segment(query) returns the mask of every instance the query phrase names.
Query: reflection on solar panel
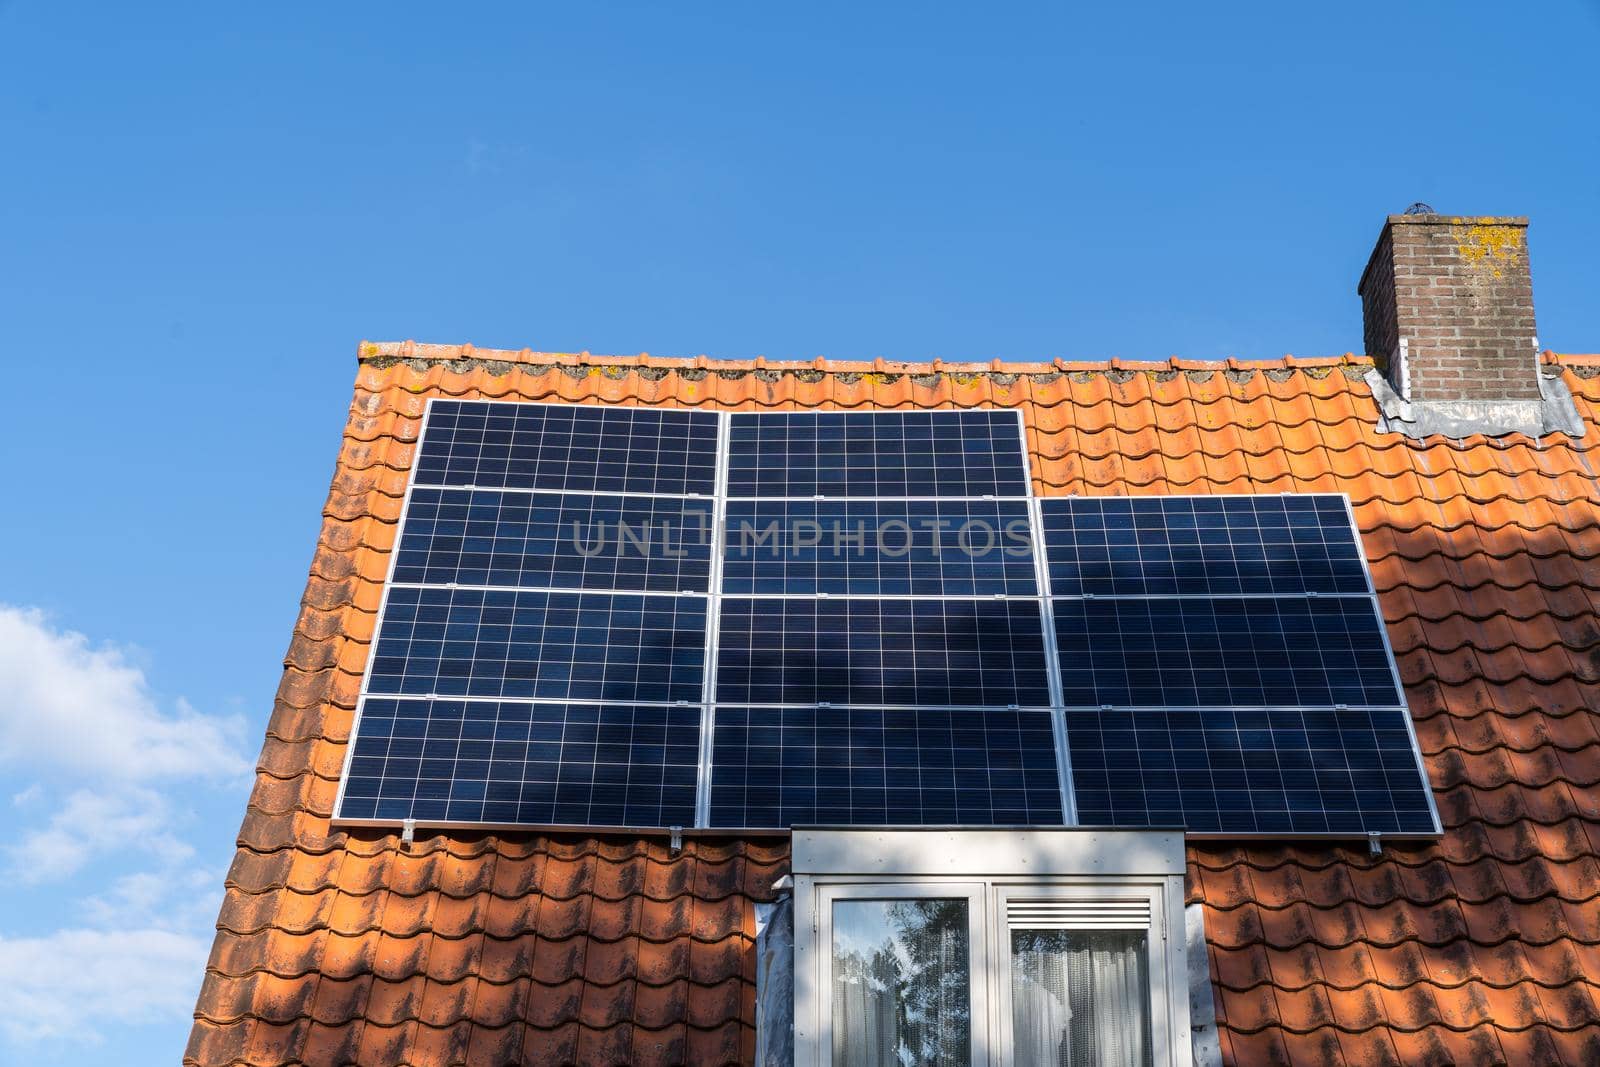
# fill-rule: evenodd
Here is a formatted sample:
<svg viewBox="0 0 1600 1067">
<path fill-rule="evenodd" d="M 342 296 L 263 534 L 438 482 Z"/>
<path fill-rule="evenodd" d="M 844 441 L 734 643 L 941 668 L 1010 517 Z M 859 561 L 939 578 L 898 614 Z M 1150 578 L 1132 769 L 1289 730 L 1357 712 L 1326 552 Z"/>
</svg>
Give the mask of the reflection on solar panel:
<svg viewBox="0 0 1600 1067">
<path fill-rule="evenodd" d="M 540 592 L 532 591 L 395 587 L 390 592 L 369 675 L 368 691 L 392 694 L 620 701 L 700 701 L 703 680 L 706 605 L 704 597 Z"/>
<path fill-rule="evenodd" d="M 420 447 L 414 473 L 415 484 L 520 488 L 592 492 L 618 492 L 710 495 L 714 490 L 719 416 L 710 412 L 669 409 L 434 400 L 430 406 L 426 433 Z"/>
<path fill-rule="evenodd" d="M 420 819 L 452 822 L 664 826 L 694 821 L 700 721 L 699 707 L 668 707 L 620 704 L 562 704 L 368 698 L 363 708 L 361 726 L 347 773 L 342 812 L 346 818 Z"/>
<path fill-rule="evenodd" d="M 1029 490 L 1016 413 L 992 410 L 893 412 L 787 412 L 735 413 L 731 418 L 728 488 L 729 497 L 937 496 L 948 497 L 1025 496 Z"/>
<path fill-rule="evenodd" d="M 916 500 L 730 501 L 727 512 L 722 589 L 724 593 L 987 596 L 996 594 L 1035 595 L 1037 591 L 1031 527 L 1025 500 Z"/>
<path fill-rule="evenodd" d="M 486 585 L 528 588 L 568 588 L 655 591 L 708 591 L 713 517 L 711 501 L 681 498 L 539 493 L 521 491 L 418 488 L 411 493 L 392 581 L 397 583 Z"/>
<path fill-rule="evenodd" d="M 721 703 L 837 703 L 922 706 L 1049 706 L 1048 679 L 1036 600 L 727 599 L 723 600 L 715 697 Z"/>
<path fill-rule="evenodd" d="M 729 827 L 765 827 L 804 824 L 1052 824 L 1063 820 L 1050 712 L 1033 710 L 971 709 L 754 708 L 723 705 L 717 708 L 711 806 L 711 823 Z"/>
<path fill-rule="evenodd" d="M 1079 821 L 1124 825 L 1185 825 L 1190 832 L 1227 834 L 1432 833 L 1437 824 L 1346 498 L 1335 495 L 1046 500 L 1040 502 L 1068 744 Z"/>
<path fill-rule="evenodd" d="M 1265 705 L 1394 705 L 1400 702 L 1382 633 L 1368 597 L 1294 597 L 1290 598 L 1130 598 L 1054 601 L 1054 614 L 1066 705 L 1218 706 Z"/>
<path fill-rule="evenodd" d="M 1428 834 L 1436 830 L 1427 791 L 1419 772 L 1404 708 L 1209 709 L 1069 710 L 1067 717 L 1080 822 L 1113 825 L 1184 825 L 1193 833 L 1251 834 L 1376 833 Z"/>
<path fill-rule="evenodd" d="M 1431 834 L 1438 825 L 1346 498 L 1332 495 L 1034 499 L 1015 411 L 736 412 L 432 400 L 421 437 L 337 807 L 340 820 L 527 825 L 786 827 L 802 823 L 1183 825 L 1196 834 Z"/>
<path fill-rule="evenodd" d="M 1367 579 L 1360 548 L 1352 536 L 1344 497 L 1332 495 L 1045 499 L 1041 503 L 1044 540 L 1048 550 L 1052 591 L 1057 595 L 1208 595 L 1333 593 L 1368 594 Z"/>
</svg>

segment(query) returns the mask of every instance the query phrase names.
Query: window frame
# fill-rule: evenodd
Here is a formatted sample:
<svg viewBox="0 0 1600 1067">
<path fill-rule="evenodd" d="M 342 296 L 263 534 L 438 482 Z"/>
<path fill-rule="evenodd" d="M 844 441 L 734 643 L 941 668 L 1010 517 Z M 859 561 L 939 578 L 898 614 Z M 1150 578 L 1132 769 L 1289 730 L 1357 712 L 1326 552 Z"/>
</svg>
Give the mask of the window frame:
<svg viewBox="0 0 1600 1067">
<path fill-rule="evenodd" d="M 808 1067 L 832 1067 L 832 907 L 834 900 L 967 897 L 969 912 L 974 1067 L 1010 1067 L 1012 1060 L 1009 902 L 1013 900 L 1121 900 L 1148 904 L 1148 926 L 1111 921 L 1104 929 L 1148 929 L 1152 1059 L 1156 1067 L 1192 1067 L 1184 897 L 1184 855 L 1182 831 L 1119 831 L 1070 828 L 1037 830 L 881 830 L 796 828 L 793 833 L 794 917 L 794 1063 Z"/>
<path fill-rule="evenodd" d="M 988 1025 L 990 1018 L 986 975 L 990 968 L 987 900 L 988 887 L 979 881 L 922 880 L 905 882 L 859 881 L 825 883 L 817 887 L 818 921 L 817 948 L 821 970 L 821 988 L 831 991 L 833 987 L 833 905 L 840 901 L 862 901 L 928 899 L 964 899 L 967 905 L 969 985 L 970 989 L 971 1050 L 974 1064 L 990 1055 Z M 823 1064 L 832 1064 L 832 1022 L 830 1011 L 820 1053 Z"/>
</svg>

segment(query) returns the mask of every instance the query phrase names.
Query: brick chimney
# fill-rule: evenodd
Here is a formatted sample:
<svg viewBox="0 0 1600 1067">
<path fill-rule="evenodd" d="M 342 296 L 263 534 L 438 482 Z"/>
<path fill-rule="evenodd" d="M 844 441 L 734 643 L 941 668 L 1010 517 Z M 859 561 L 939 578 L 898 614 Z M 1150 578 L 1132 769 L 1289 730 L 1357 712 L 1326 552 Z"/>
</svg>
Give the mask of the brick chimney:
<svg viewBox="0 0 1600 1067">
<path fill-rule="evenodd" d="M 1363 304 L 1365 348 L 1383 374 L 1370 376 L 1389 428 L 1420 437 L 1433 433 L 1459 437 L 1474 433 L 1541 433 L 1577 425 L 1570 398 L 1557 379 L 1542 379 L 1538 359 L 1525 217 L 1446 216 L 1418 204 L 1410 211 L 1387 219 L 1357 288 Z"/>
<path fill-rule="evenodd" d="M 1357 289 L 1363 301 L 1366 351 L 1376 360 L 1401 398 L 1413 401 L 1539 400 L 1535 327 L 1525 217 L 1467 217 L 1420 213 L 1389 216 Z"/>
</svg>

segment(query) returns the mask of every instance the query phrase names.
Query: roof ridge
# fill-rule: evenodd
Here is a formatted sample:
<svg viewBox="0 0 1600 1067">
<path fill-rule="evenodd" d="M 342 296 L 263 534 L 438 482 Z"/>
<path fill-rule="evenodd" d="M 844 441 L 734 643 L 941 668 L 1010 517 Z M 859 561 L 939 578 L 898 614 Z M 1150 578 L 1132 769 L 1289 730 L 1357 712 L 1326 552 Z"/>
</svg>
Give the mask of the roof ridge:
<svg viewBox="0 0 1600 1067">
<path fill-rule="evenodd" d="M 1371 364 L 1370 357 L 1350 353 L 1321 357 L 1297 357 L 1291 354 L 1260 359 L 1186 359 L 1175 355 L 1163 360 L 1128 360 L 1116 357 L 1099 360 L 1006 361 L 998 358 L 987 361 L 949 361 L 937 358 L 926 361 L 884 360 L 833 360 L 820 356 L 810 360 L 769 360 L 763 356 L 743 360 L 706 357 L 660 357 L 642 353 L 631 356 L 556 352 L 483 348 L 468 344 L 436 344 L 407 341 L 376 342 L 363 340 L 358 344 L 358 363 L 386 365 L 391 362 L 451 363 L 464 361 L 476 365 L 499 363 L 511 365 L 682 369 L 748 372 L 752 371 L 877 374 L 1026 374 L 1080 372 L 1130 372 L 1226 371 L 1246 372 L 1271 369 L 1332 367 Z"/>
<path fill-rule="evenodd" d="M 1174 355 L 1162 360 L 1129 360 L 1118 357 L 1096 360 L 1007 361 L 997 358 L 987 361 L 947 361 L 936 357 L 927 361 L 885 360 L 833 360 L 820 356 L 810 360 L 769 360 L 762 355 L 749 359 L 712 358 L 702 354 L 694 357 L 663 357 L 640 353 L 632 356 L 511 349 L 480 348 L 474 345 L 362 340 L 357 347 L 358 363 L 384 365 L 393 362 L 455 363 L 548 366 L 683 369 L 732 372 L 768 371 L 849 374 L 1028 374 L 1082 372 L 1174 373 L 1181 371 L 1221 371 L 1248 372 L 1269 370 L 1371 366 L 1372 357 L 1348 352 L 1332 356 L 1298 357 L 1292 354 L 1259 358 L 1188 359 Z M 1600 354 L 1560 354 L 1544 349 L 1541 362 L 1564 365 L 1600 365 Z"/>
</svg>

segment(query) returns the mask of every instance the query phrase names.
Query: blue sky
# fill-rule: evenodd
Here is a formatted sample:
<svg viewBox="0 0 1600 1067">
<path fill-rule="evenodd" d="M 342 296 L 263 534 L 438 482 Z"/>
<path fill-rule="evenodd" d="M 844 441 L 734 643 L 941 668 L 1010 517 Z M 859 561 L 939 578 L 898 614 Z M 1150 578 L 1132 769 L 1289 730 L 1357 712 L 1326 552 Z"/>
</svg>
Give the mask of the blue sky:
<svg viewBox="0 0 1600 1067">
<path fill-rule="evenodd" d="M 362 338 L 671 355 L 926 359 L 1319 355 L 1360 347 L 1356 281 L 1384 215 L 1421 198 L 1444 212 L 1529 214 L 1541 342 L 1562 351 L 1600 351 L 1599 3 L 1349 3 L 1302 10 L 1278 4 L 1056 5 L 474 5 L 469 15 L 434 5 L 89 5 L 0 0 L 0 316 L 14 380 L 0 443 L 8 506 L 0 526 L 0 864 L 0 982 L 22 1006 L 0 1016 L 0 1062 L 73 1063 L 112 1047 L 122 1063 L 171 1063 L 183 1044 L 220 891 L 319 523 Z"/>
</svg>

